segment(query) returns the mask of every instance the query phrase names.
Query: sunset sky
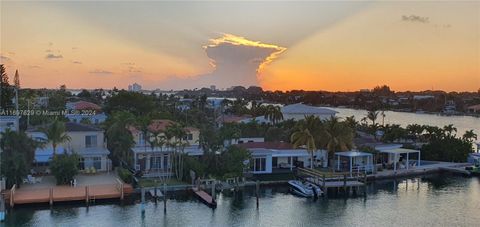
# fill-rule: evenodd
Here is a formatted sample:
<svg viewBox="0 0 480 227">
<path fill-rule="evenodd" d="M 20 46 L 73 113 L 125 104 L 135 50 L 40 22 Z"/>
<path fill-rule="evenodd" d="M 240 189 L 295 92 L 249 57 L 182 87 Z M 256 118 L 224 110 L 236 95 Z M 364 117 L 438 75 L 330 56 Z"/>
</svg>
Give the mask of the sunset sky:
<svg viewBox="0 0 480 227">
<path fill-rule="evenodd" d="M 359 1 L 337 2 L 215 2 L 70 2 L 10 2 L 0 1 L 0 60 L 5 66 L 10 77 L 18 68 L 22 87 L 51 88 L 64 84 L 69 88 L 126 88 L 129 83 L 137 82 L 147 89 L 175 89 L 208 87 L 212 85 L 222 88 L 238 85 L 258 85 L 267 90 L 289 90 L 294 89 L 340 91 L 353 91 L 385 84 L 398 91 L 434 89 L 452 91 L 475 91 L 480 89 L 480 3 L 476 1 L 383 1 L 375 2 Z"/>
</svg>

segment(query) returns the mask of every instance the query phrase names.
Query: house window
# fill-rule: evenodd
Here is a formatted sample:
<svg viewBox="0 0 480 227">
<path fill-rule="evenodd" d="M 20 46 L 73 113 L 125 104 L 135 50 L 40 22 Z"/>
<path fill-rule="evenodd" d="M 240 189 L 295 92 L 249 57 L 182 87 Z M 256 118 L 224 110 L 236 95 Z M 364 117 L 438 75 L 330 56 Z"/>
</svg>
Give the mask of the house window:
<svg viewBox="0 0 480 227">
<path fill-rule="evenodd" d="M 79 157 L 79 166 L 78 167 L 80 170 L 84 170 L 85 168 L 85 160 L 82 156 L 80 159 Z"/>
<path fill-rule="evenodd" d="M 273 167 L 277 167 L 278 163 L 278 157 L 272 157 L 272 165 Z"/>
<path fill-rule="evenodd" d="M 145 141 L 145 137 L 143 133 L 140 133 L 139 136 L 139 145 L 146 145 Z"/>
<path fill-rule="evenodd" d="M 85 136 L 85 146 L 86 148 L 95 147 L 97 146 L 97 136 L 95 135 L 88 135 L 90 136 Z"/>
<path fill-rule="evenodd" d="M 254 172 L 265 171 L 266 171 L 266 158 L 264 157 L 260 157 L 262 158 L 254 158 Z"/>
<path fill-rule="evenodd" d="M 101 166 L 101 157 L 94 157 L 93 160 L 93 167 L 98 170 L 101 169 L 102 169 Z"/>
<path fill-rule="evenodd" d="M 161 156 L 154 156 L 153 158 L 152 156 L 150 160 L 151 164 L 151 169 L 155 169 L 156 170 L 161 168 L 162 158 Z"/>
<path fill-rule="evenodd" d="M 193 134 L 190 133 L 188 134 L 183 138 L 186 140 L 193 140 Z"/>
<path fill-rule="evenodd" d="M 163 169 L 166 170 L 168 169 L 168 161 L 169 163 L 168 159 L 168 155 L 165 154 L 163 157 Z"/>
</svg>

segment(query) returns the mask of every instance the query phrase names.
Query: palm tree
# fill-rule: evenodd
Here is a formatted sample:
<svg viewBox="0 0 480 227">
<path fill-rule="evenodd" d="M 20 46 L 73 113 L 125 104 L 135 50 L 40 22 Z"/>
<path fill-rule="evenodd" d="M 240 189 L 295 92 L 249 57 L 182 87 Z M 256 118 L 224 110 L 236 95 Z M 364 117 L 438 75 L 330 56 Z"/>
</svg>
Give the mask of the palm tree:
<svg viewBox="0 0 480 227">
<path fill-rule="evenodd" d="M 424 127 L 420 125 L 416 124 L 410 124 L 408 125 L 407 125 L 406 129 L 410 137 L 413 137 L 414 143 L 416 143 L 419 136 L 423 133 L 424 129 Z"/>
<path fill-rule="evenodd" d="M 175 124 L 168 126 L 166 130 L 165 134 L 167 138 L 174 139 L 174 141 L 170 141 L 170 146 L 175 149 L 173 149 L 172 165 L 174 168 L 177 179 L 180 180 L 183 178 L 183 153 L 184 149 L 187 144 L 182 140 L 187 136 L 186 132 L 183 127 L 179 124 L 175 123 Z M 178 151 L 178 148 L 180 148 L 181 152 Z"/>
<path fill-rule="evenodd" d="M 264 118 L 272 122 L 274 125 L 280 121 L 281 121 L 284 119 L 282 111 L 281 113 L 281 108 L 278 106 L 270 105 L 266 107 L 265 114 Z"/>
<path fill-rule="evenodd" d="M 355 118 L 353 115 L 345 118 L 345 122 L 355 133 L 358 123 L 355 119 Z"/>
<path fill-rule="evenodd" d="M 59 144 L 70 141 L 72 139 L 66 133 L 65 123 L 55 119 L 51 125 L 50 126 L 46 128 L 42 128 L 41 131 L 46 135 L 47 139 L 47 141 L 51 143 L 52 145 L 53 151 L 53 155 L 56 156 L 56 149 Z"/>
<path fill-rule="evenodd" d="M 457 128 L 452 125 L 454 124 L 448 124 L 450 125 L 445 125 L 443 128 L 443 129 L 447 136 L 456 136 L 453 134 L 457 132 Z"/>
<path fill-rule="evenodd" d="M 323 133 L 324 135 L 322 141 L 328 152 L 328 156 L 329 156 L 328 160 L 330 163 L 330 157 L 333 157 L 336 151 L 344 151 L 351 150 L 353 146 L 353 132 L 351 128 L 344 122 L 340 122 L 338 117 L 333 116 L 329 119 L 323 123 Z"/>
<path fill-rule="evenodd" d="M 317 150 L 316 146 L 316 142 L 314 136 L 313 136 L 308 128 L 303 128 L 291 134 L 291 140 L 293 144 L 294 147 L 297 148 L 301 146 L 305 146 L 307 150 L 310 154 L 311 161 L 310 166 L 311 169 L 313 169 L 313 155 L 316 150 Z"/>
<path fill-rule="evenodd" d="M 150 118 L 146 116 L 140 116 L 135 120 L 135 124 L 140 130 L 142 134 L 144 142 L 145 152 L 146 150 L 146 143 L 149 142 L 150 138 L 149 137 L 149 127 L 152 121 L 151 118 Z"/>
<path fill-rule="evenodd" d="M 130 113 L 125 111 L 113 113 L 111 118 L 108 118 L 105 123 L 107 143 L 108 149 L 113 152 L 109 155 L 113 161 L 122 162 L 122 161 L 128 164 L 131 164 L 133 160 L 132 156 L 131 147 L 135 144 L 133 137 L 131 133 L 127 127 L 135 123 L 135 117 Z"/>
<path fill-rule="evenodd" d="M 370 111 L 368 111 L 367 116 L 368 119 L 372 121 L 372 125 L 376 125 L 376 121 L 378 117 L 379 112 L 374 110 Z"/>
<path fill-rule="evenodd" d="M 476 140 L 477 140 L 477 134 L 475 134 L 473 130 L 467 130 L 462 137 L 463 139 L 467 141 L 472 142 Z"/>
<path fill-rule="evenodd" d="M 314 160 L 313 156 L 317 149 L 317 145 L 321 139 L 322 125 L 321 121 L 317 116 L 310 115 L 304 117 L 306 118 L 301 120 L 297 123 L 295 132 L 291 135 L 290 139 L 292 143 L 295 148 L 302 146 L 305 146 L 307 150 L 310 154 L 311 163 L 309 164 L 312 169 L 314 165 Z"/>
</svg>

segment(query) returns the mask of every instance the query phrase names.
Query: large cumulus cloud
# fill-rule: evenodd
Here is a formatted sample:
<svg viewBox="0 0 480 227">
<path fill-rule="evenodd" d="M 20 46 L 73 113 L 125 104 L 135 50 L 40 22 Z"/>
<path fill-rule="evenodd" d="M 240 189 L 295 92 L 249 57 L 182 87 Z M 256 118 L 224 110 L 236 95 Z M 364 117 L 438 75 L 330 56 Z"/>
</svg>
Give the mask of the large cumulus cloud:
<svg viewBox="0 0 480 227">
<path fill-rule="evenodd" d="M 286 48 L 271 44 L 267 44 L 257 41 L 253 41 L 240 36 L 229 34 L 224 34 L 220 37 L 215 39 L 211 39 L 207 45 L 203 46 L 207 56 L 211 59 L 211 64 L 214 69 L 211 73 L 189 77 L 188 79 L 179 79 L 173 78 L 164 82 L 162 87 L 177 88 L 194 88 L 207 87 L 211 85 L 215 85 L 220 88 L 226 88 L 238 85 L 247 86 L 258 85 L 258 75 L 265 66 L 279 56 Z"/>
</svg>

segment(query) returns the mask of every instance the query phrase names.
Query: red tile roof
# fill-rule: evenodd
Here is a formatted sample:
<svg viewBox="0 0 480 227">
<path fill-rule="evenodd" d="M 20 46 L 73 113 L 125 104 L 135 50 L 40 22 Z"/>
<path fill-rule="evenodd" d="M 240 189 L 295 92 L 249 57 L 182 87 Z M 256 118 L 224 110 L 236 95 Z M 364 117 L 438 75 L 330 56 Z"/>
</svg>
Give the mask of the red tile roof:
<svg viewBox="0 0 480 227">
<path fill-rule="evenodd" d="M 175 123 L 174 121 L 168 120 L 152 120 L 151 124 L 148 126 L 148 130 L 152 132 L 164 132 L 167 128 Z"/>
<path fill-rule="evenodd" d="M 216 119 L 217 122 L 220 123 L 232 123 L 239 122 L 243 120 L 247 119 L 251 117 L 250 115 L 244 115 L 240 116 L 234 115 L 224 115 L 226 116 L 221 116 Z"/>
<path fill-rule="evenodd" d="M 98 105 L 94 103 L 83 101 L 79 101 L 74 104 L 75 111 L 76 110 L 101 110 L 101 107 Z"/>
<path fill-rule="evenodd" d="M 293 145 L 289 143 L 285 142 L 249 142 L 247 143 L 237 144 L 236 146 L 242 147 L 248 149 L 262 148 L 267 149 L 273 149 L 282 150 L 293 149 Z"/>
<path fill-rule="evenodd" d="M 161 132 L 165 132 L 168 127 L 176 123 L 175 122 L 170 120 L 162 119 L 158 119 L 156 120 L 152 120 L 152 121 L 148 127 L 148 130 L 151 132 L 156 132 L 160 133 Z M 139 133 L 141 131 L 135 126 L 132 125 L 128 126 L 128 130 L 129 129 L 131 133 L 136 134 L 134 133 Z M 199 131 L 199 129 L 192 127 L 186 127 L 185 130 L 190 132 L 193 131 Z"/>
</svg>

